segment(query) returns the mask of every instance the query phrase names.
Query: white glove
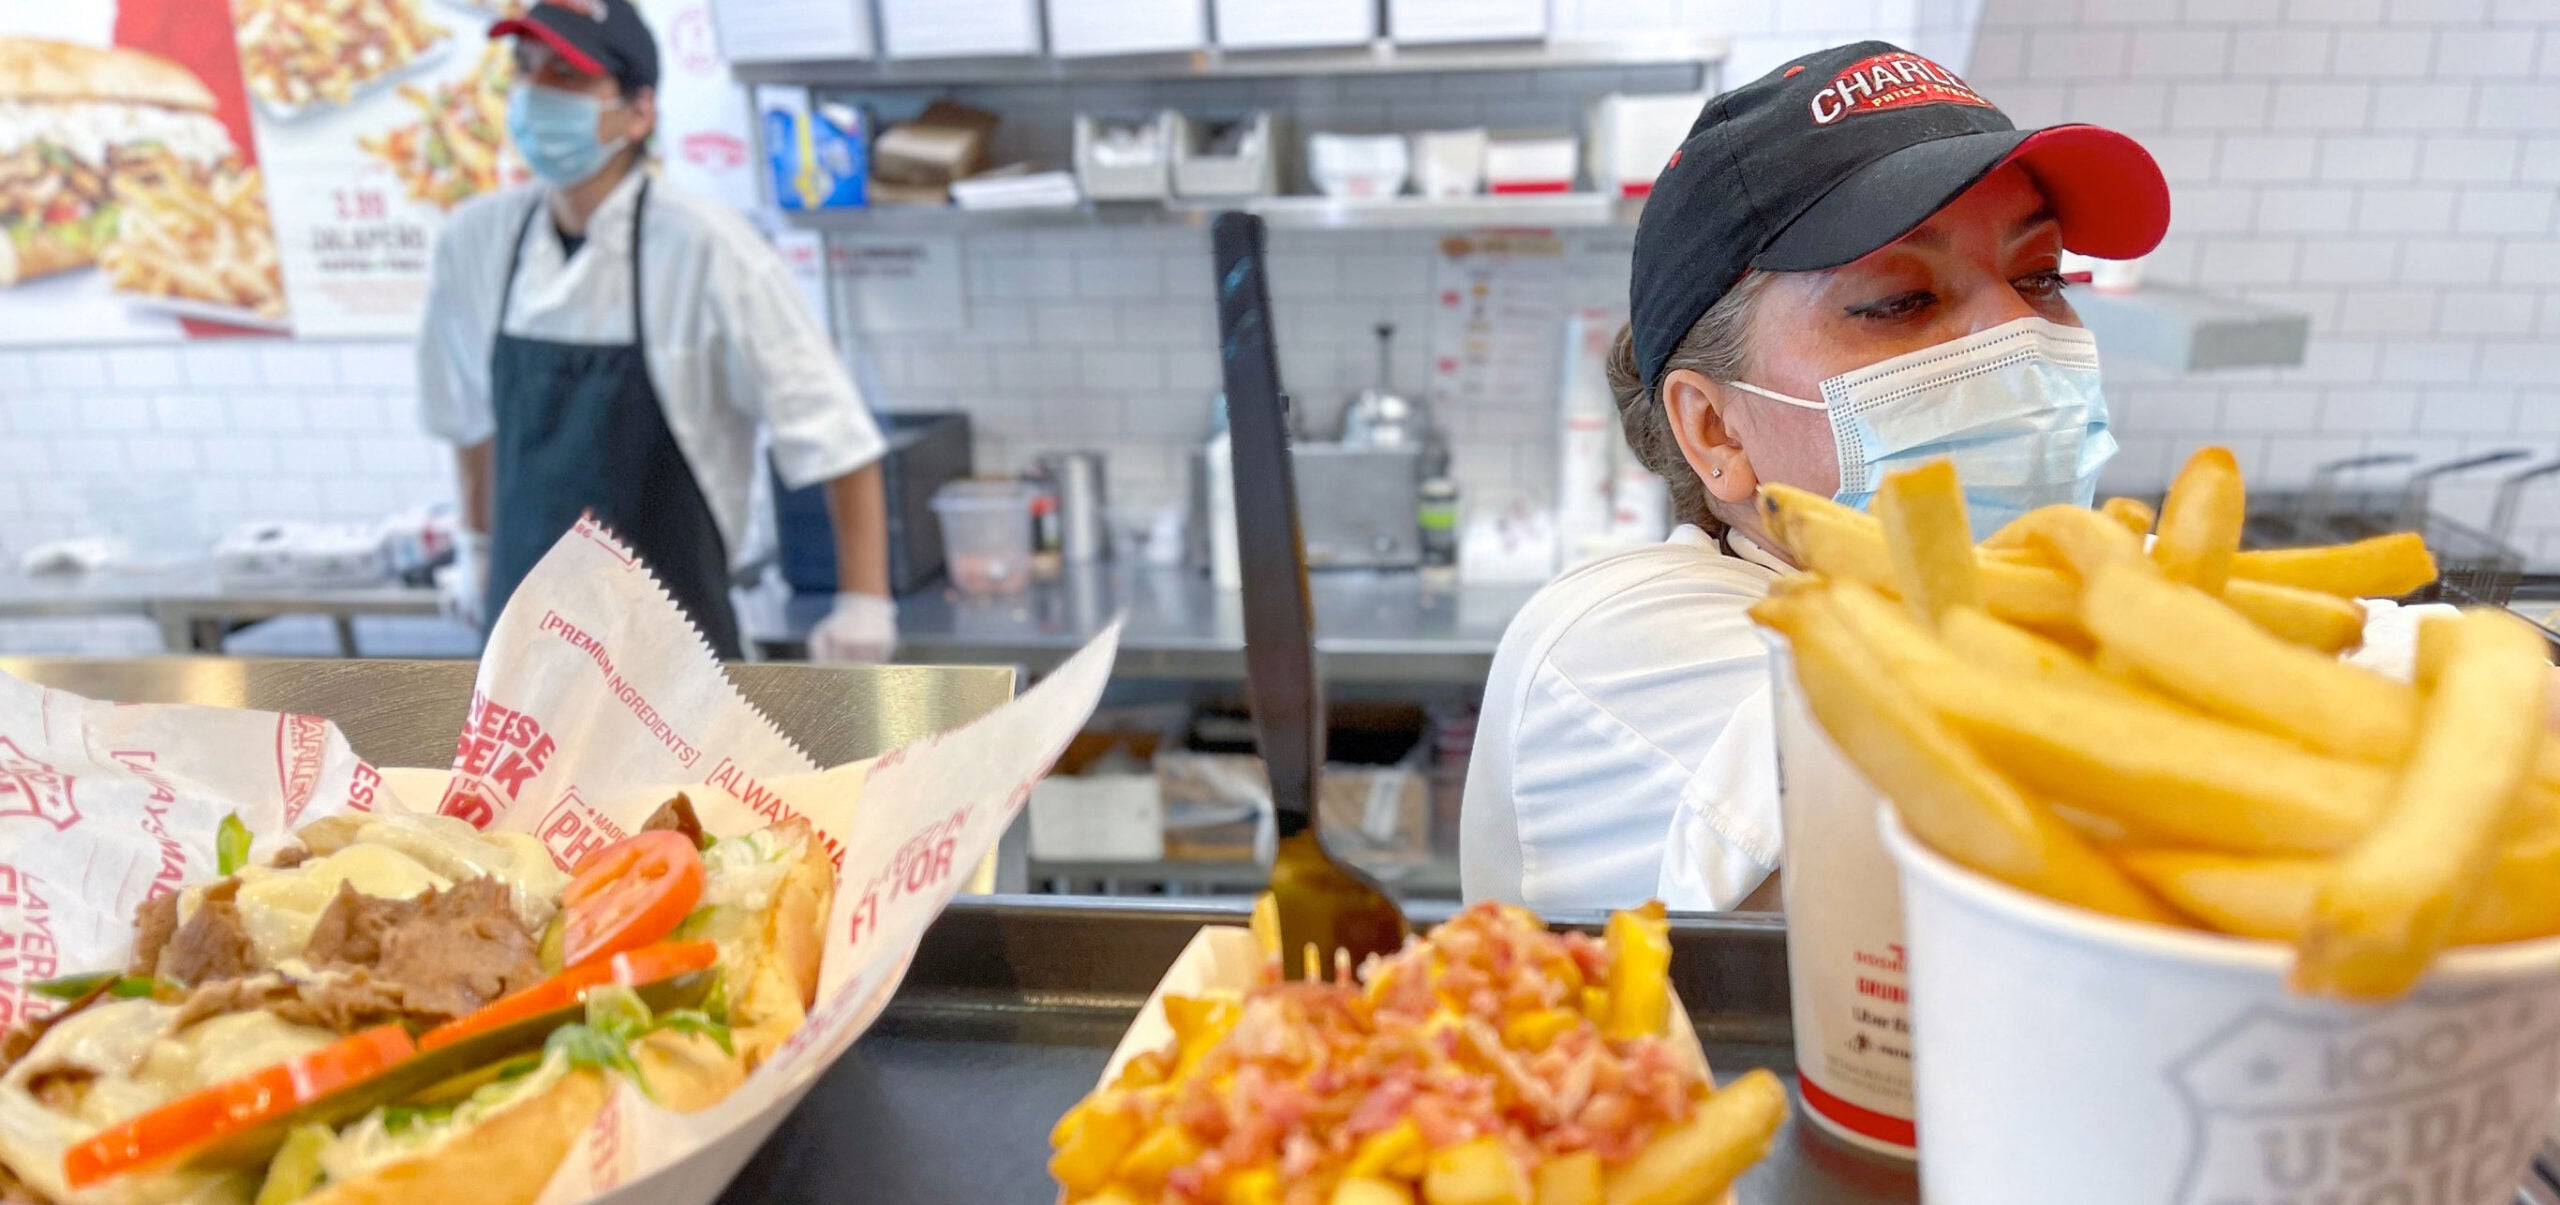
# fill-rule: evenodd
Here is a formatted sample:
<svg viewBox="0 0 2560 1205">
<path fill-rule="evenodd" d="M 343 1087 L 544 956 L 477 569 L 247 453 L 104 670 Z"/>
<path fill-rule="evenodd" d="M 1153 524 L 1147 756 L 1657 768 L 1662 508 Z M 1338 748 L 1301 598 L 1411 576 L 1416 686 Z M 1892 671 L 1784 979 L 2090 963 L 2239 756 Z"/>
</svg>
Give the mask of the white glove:
<svg viewBox="0 0 2560 1205">
<path fill-rule="evenodd" d="M 485 629 L 486 570 L 491 544 L 488 533 L 456 528 L 454 561 L 434 571 L 433 580 L 439 595 L 439 608 L 446 616 L 477 629 Z"/>
<path fill-rule="evenodd" d="M 832 611 L 812 629 L 807 641 L 810 660 L 821 663 L 885 663 L 893 657 L 897 646 L 896 607 L 891 598 L 863 593 L 838 593 Z"/>
</svg>

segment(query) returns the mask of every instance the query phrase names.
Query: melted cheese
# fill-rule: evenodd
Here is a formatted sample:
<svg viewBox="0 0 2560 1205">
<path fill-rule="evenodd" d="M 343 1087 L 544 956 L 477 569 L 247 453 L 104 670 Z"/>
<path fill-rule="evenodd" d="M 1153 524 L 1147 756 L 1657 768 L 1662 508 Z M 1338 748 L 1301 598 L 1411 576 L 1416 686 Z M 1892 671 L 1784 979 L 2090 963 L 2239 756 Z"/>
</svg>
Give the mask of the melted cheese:
<svg viewBox="0 0 2560 1205">
<path fill-rule="evenodd" d="M 97 1130 L 200 1089 L 296 1057 L 336 1040 L 328 1030 L 292 1025 L 264 1012 L 231 1013 L 171 1032 L 178 1008 L 143 999 L 99 1003 L 58 1023 L 0 1081 L 0 1156 L 21 1178 L 56 1200 L 109 1203 L 239 1200 L 256 1182 L 238 1176 L 164 1175 L 112 1181 L 88 1192 L 70 1195 L 59 1179 L 62 1157 L 69 1147 Z M 29 1083 L 41 1073 L 82 1070 L 96 1077 L 69 1110 L 49 1109 L 28 1090 Z"/>
<path fill-rule="evenodd" d="M 554 864 L 546 847 L 529 833 L 481 832 L 460 819 L 436 815 L 386 813 L 359 829 L 359 842 L 387 847 L 405 854 L 450 880 L 483 875 L 498 878 L 509 886 L 521 920 L 529 931 L 539 932 L 557 911 L 557 900 L 570 878 Z"/>
<path fill-rule="evenodd" d="M 432 888 L 450 887 L 452 880 L 398 850 L 377 844 L 359 843 L 287 871 L 248 866 L 241 871 L 242 884 L 236 898 L 259 965 L 270 967 L 302 953 L 319 919 L 344 882 L 364 895 L 393 899 L 410 899 Z"/>
<path fill-rule="evenodd" d="M 523 833 L 481 833 L 458 819 L 431 815 L 387 814 L 360 826 L 355 844 L 292 868 L 243 867 L 237 900 L 258 966 L 273 969 L 302 953 L 319 918 L 345 882 L 366 896 L 404 900 L 468 877 L 493 876 L 507 885 L 518 917 L 530 932 L 539 932 L 550 920 L 569 877 L 557 869 L 539 840 Z M 182 892 L 178 913 L 183 924 L 201 904 L 207 884 L 198 884 Z"/>
</svg>

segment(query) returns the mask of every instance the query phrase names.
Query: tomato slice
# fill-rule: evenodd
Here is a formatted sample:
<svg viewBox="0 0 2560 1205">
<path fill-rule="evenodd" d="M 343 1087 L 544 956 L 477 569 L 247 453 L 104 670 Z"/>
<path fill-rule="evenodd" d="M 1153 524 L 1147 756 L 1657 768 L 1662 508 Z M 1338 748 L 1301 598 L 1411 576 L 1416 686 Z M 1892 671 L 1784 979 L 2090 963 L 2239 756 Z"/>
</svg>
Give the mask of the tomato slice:
<svg viewBox="0 0 2560 1205">
<path fill-rule="evenodd" d="M 692 911 L 704 891 L 704 872 L 698 851 L 682 833 L 661 830 L 640 833 L 603 848 L 579 865 L 561 900 L 565 911 L 562 954 L 565 965 L 574 966 L 662 940 Z"/>
<path fill-rule="evenodd" d="M 478 1010 L 426 1032 L 418 1041 L 419 1050 L 430 1051 L 522 1020 L 582 1003 L 588 990 L 609 983 L 635 987 L 706 969 L 718 961 L 717 945 L 710 941 L 681 941 L 656 944 L 602 958 L 563 971 L 535 985 L 496 1000 Z"/>
<path fill-rule="evenodd" d="M 256 1125 L 388 1069 L 413 1053 L 416 1045 L 402 1026 L 387 1024 L 360 1032 L 279 1064 L 208 1087 L 107 1128 L 69 1149 L 64 1158 L 64 1178 L 76 1190 L 116 1175 L 168 1162 L 225 1136 Z"/>
</svg>

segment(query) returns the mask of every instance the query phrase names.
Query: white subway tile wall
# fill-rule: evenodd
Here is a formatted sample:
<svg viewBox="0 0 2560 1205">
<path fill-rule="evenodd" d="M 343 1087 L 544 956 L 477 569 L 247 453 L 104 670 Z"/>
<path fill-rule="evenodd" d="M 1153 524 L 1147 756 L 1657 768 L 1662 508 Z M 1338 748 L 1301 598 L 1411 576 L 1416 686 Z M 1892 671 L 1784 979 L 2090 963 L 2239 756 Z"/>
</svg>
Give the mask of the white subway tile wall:
<svg viewBox="0 0 2560 1205">
<path fill-rule="evenodd" d="M 2560 35 L 2560 9 L 2544 0 L 1661 0 L 1641 7 L 1735 35 L 1726 80 L 1744 81 L 1801 51 L 1865 35 L 1906 42 L 1949 62 L 2024 122 L 2098 120 L 2143 140 L 2171 176 L 2176 220 L 2148 275 L 2308 312 L 2314 336 L 2304 367 L 2185 376 L 2111 359 L 2108 382 L 2125 451 L 2109 472 L 2109 489 L 2156 490 L 2195 445 L 2230 442 L 2262 488 L 2299 486 L 2319 462 L 2391 447 L 2437 458 L 2513 446 L 2560 452 Z M 203 531 L 275 516 L 356 519 L 451 496 L 450 455 L 417 429 L 410 350 L 403 342 L 210 341 L 186 346 L 0 351 L 0 453 L 15 470 L 0 486 L 0 552 L 102 527 L 120 488 L 175 481 Z M 1114 501 L 1141 507 L 1177 500 L 1218 385 L 1205 232 L 1186 225 L 975 233 L 962 240 L 968 316 L 962 329 L 928 334 L 845 333 L 873 365 L 885 408 L 969 410 L 983 469 L 1012 470 L 1048 447 L 1093 447 L 1109 453 Z M 1394 384 L 1418 392 L 1427 378 L 1435 234 L 1284 232 L 1274 235 L 1274 288 L 1285 380 L 1320 430 L 1374 374 L 1374 325 L 1398 324 Z M 1576 125 L 1585 92 L 1682 88 L 1685 71 L 1648 70 L 1209 83 L 1159 90 L 1100 85 L 964 91 L 999 109 L 1055 112 L 1174 103 L 1193 110 L 1268 105 L 1298 114 L 1298 130 Z M 1482 503 L 1552 492 L 1547 411 L 1476 404 L 1447 411 L 1463 486 Z M 1629 231 L 1570 232 L 1566 291 L 1554 308 L 1623 304 Z M 2520 542 L 2542 570 L 2560 570 L 2560 481 L 2527 498 Z M 1064 123 L 1013 123 L 999 131 L 999 158 L 1063 158 Z M 69 648 L 94 630 L 10 624 L 0 648 Z M 2458 484 L 2438 491 L 2440 503 L 2473 520 L 2487 511 L 2488 491 Z M 1569 4 L 1588 33 L 1609 34 L 1611 0 Z"/>
</svg>

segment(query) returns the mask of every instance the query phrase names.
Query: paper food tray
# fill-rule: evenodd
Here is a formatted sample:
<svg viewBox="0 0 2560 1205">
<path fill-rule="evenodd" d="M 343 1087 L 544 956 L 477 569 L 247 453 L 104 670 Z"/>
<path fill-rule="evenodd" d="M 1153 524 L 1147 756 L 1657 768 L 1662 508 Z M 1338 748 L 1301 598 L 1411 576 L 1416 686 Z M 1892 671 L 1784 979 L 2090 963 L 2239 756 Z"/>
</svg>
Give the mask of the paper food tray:
<svg viewBox="0 0 2560 1205">
<path fill-rule="evenodd" d="M 1097 1090 L 1111 1083 L 1129 1060 L 1144 1052 L 1163 1049 L 1176 1040 L 1165 1014 L 1164 999 L 1169 995 L 1240 994 L 1255 983 L 1264 960 L 1259 945 L 1249 929 L 1230 926 L 1203 926 L 1168 968 L 1113 1052 L 1096 1084 Z M 1674 988 L 1671 1000 L 1668 1038 L 1692 1066 L 1713 1081 L 1711 1069 L 1689 1017 Z M 1718 1205 L 1735 1205 L 1730 1191 Z M 1063 1190 L 1058 1195 L 1060 1205 L 1066 1200 Z"/>
<path fill-rule="evenodd" d="M 0 1022 L 42 1016 L 47 1004 L 23 990 L 25 981 L 127 962 L 135 908 L 146 899 L 213 876 L 219 822 L 233 814 L 252 832 L 252 861 L 263 861 L 319 817 L 399 808 L 461 817 L 486 830 L 534 835 L 562 867 L 641 825 L 674 790 L 688 793 L 707 832 L 731 836 L 793 818 L 807 822 L 838 868 L 814 1005 L 806 1022 L 728 1098 L 698 1113 L 674 1114 L 622 1080 L 552 1174 L 540 1205 L 597 1201 L 707 1203 L 889 1002 L 929 925 L 994 845 L 1098 702 L 1117 648 L 1116 624 L 1034 688 L 978 720 L 866 761 L 820 769 L 740 695 L 699 635 L 641 562 L 599 525 L 582 520 L 533 569 L 492 628 L 451 771 L 370 767 L 323 717 L 190 705 L 126 705 L 90 700 L 0 675 L 0 939 L 43 934 L 41 962 L 21 951 L 17 979 L 0 979 Z"/>
<path fill-rule="evenodd" d="M 435 67 L 451 54 L 456 41 L 453 32 L 448 31 L 407 61 L 352 86 L 344 102 L 318 98 L 298 105 L 275 102 L 253 91 L 248 92 L 249 98 L 267 118 L 282 123 L 294 122 L 317 113 L 337 108 L 350 108 L 416 73 Z"/>
</svg>

